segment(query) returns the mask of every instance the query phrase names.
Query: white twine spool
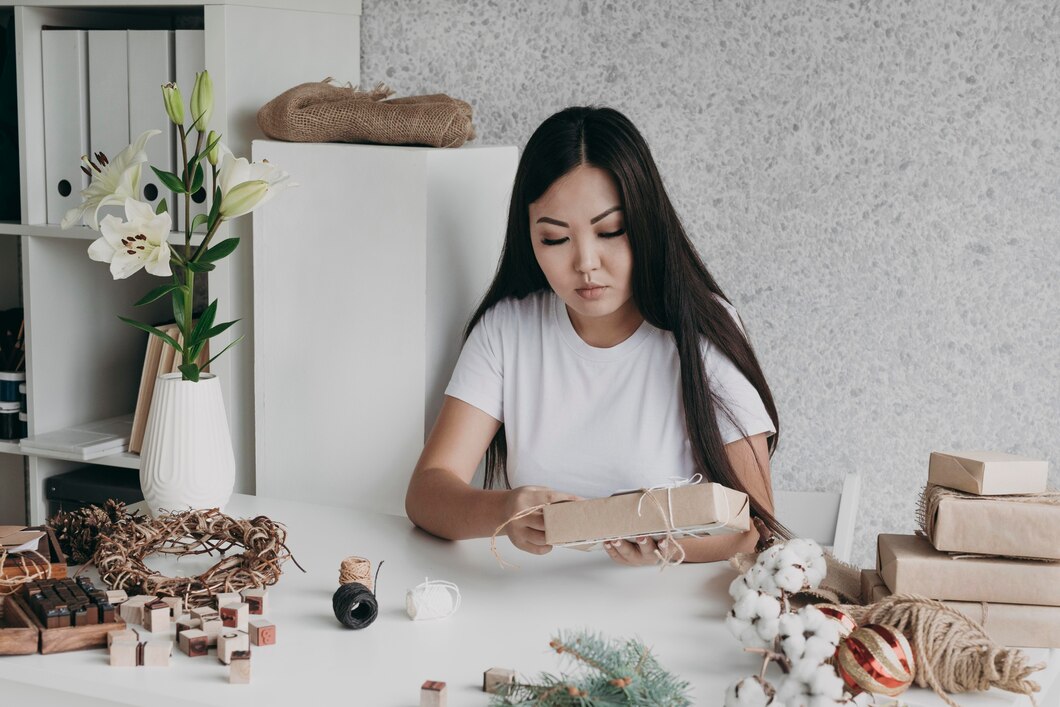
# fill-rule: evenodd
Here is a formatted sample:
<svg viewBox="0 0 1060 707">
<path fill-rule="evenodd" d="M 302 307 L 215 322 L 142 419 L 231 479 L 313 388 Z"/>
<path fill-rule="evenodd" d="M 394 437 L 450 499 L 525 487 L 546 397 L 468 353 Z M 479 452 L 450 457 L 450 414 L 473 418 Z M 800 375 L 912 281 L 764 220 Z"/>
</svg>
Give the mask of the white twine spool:
<svg viewBox="0 0 1060 707">
<path fill-rule="evenodd" d="M 447 618 L 456 612 L 460 605 L 461 597 L 459 588 L 453 583 L 445 581 L 431 581 L 426 577 L 424 582 L 409 590 L 406 596 L 406 608 L 408 616 L 413 620 L 430 620 Z"/>
</svg>

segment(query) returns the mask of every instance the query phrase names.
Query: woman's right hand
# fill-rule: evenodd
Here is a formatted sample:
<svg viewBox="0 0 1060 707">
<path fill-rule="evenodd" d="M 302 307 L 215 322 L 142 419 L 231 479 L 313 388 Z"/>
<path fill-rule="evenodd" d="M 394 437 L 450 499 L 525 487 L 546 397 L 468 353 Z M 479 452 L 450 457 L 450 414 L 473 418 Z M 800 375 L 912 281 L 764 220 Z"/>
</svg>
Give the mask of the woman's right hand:
<svg viewBox="0 0 1060 707">
<path fill-rule="evenodd" d="M 545 543 L 545 529 L 542 509 L 512 521 L 507 525 L 505 531 L 514 546 L 528 553 L 541 555 L 550 552 L 553 547 Z M 541 486 L 522 486 L 508 491 L 505 507 L 506 518 L 511 518 L 526 509 L 536 506 L 566 500 L 581 500 L 580 497 Z"/>
</svg>

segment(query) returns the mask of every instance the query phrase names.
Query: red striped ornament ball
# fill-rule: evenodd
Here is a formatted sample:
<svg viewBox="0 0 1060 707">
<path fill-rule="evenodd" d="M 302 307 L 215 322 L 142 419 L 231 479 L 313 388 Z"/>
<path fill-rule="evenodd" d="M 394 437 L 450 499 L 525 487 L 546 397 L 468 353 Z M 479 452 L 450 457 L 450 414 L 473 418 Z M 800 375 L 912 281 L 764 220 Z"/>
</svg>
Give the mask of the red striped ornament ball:
<svg viewBox="0 0 1060 707">
<path fill-rule="evenodd" d="M 841 644 L 838 652 L 839 674 L 855 696 L 863 691 L 894 697 L 907 690 L 915 677 L 915 663 L 913 651 L 904 635 L 895 628 L 878 624 L 868 624 L 854 630 Z"/>
</svg>

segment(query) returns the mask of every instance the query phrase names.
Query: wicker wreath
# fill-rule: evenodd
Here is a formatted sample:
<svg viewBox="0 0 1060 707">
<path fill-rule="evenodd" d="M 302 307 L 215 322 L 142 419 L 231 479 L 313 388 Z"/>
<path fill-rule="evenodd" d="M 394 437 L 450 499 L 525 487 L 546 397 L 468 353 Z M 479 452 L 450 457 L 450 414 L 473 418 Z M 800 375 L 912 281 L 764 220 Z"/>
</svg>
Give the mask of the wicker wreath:
<svg viewBox="0 0 1060 707">
<path fill-rule="evenodd" d="M 302 570 L 285 544 L 286 528 L 264 516 L 247 519 L 233 519 L 216 509 L 167 513 L 153 519 L 125 523 L 109 535 L 102 536 L 93 558 L 102 581 L 114 589 L 123 589 L 131 594 L 181 597 L 190 609 L 208 605 L 216 593 L 237 592 L 245 588 L 270 586 L 276 584 L 282 572 L 281 564 L 289 558 Z M 147 567 L 143 559 L 155 553 L 181 555 L 220 555 L 220 560 L 198 577 L 167 577 Z M 240 554 L 225 554 L 234 547 L 244 548 Z"/>
</svg>

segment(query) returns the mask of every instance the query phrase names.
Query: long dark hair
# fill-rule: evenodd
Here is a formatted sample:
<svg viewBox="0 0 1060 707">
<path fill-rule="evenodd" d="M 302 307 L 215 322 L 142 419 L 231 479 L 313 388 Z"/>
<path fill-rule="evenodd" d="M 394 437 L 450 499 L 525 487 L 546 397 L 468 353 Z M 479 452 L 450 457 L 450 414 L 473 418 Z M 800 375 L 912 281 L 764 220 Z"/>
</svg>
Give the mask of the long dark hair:
<svg viewBox="0 0 1060 707">
<path fill-rule="evenodd" d="M 776 448 L 780 426 L 773 397 L 749 341 L 720 300 L 727 299 L 693 247 L 668 196 L 646 141 L 626 116 L 610 108 L 570 107 L 548 118 L 533 134 L 524 150 L 517 169 L 509 209 L 505 242 L 495 278 L 466 328 L 465 339 L 488 309 L 505 298 L 521 298 L 551 288 L 534 255 L 529 230 L 529 204 L 540 198 L 555 181 L 581 164 L 603 168 L 615 178 L 621 198 L 626 230 L 633 255 L 632 296 L 641 314 L 650 324 L 673 335 L 679 356 L 686 425 L 697 470 L 707 479 L 746 492 L 728 460 L 714 411 L 718 400 L 704 368 L 702 343 L 704 339 L 715 345 L 744 374 L 758 392 L 778 433 L 769 442 L 770 457 Z M 487 448 L 485 487 L 509 486 L 506 467 L 506 441 L 503 425 Z M 751 497 L 751 513 L 776 534 L 786 536 L 787 532 L 757 498 Z M 734 423 L 731 413 L 721 408 Z"/>
</svg>

